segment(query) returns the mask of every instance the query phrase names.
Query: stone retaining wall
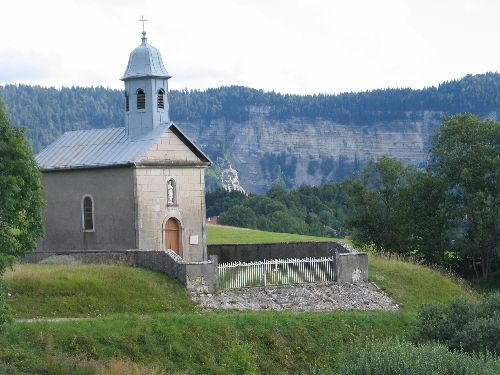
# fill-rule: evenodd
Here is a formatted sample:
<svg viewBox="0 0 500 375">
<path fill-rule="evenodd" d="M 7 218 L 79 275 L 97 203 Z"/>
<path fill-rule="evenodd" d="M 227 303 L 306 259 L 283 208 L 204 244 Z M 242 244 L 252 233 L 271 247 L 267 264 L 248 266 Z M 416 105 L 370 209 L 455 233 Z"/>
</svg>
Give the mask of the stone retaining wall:
<svg viewBox="0 0 500 375">
<path fill-rule="evenodd" d="M 40 251 L 27 254 L 20 262 L 27 263 L 121 263 L 145 268 L 164 273 L 176 279 L 192 291 L 200 293 L 214 293 L 216 289 L 218 263 L 222 263 L 238 261 L 246 262 L 287 258 L 328 257 L 334 257 L 336 281 L 342 283 L 366 282 L 368 278 L 368 259 L 367 254 L 354 252 L 349 246 L 339 242 L 293 242 L 289 243 L 275 243 L 244 245 L 208 245 L 209 261 L 197 262 L 191 262 L 185 261 L 171 250 L 153 250 L 149 251 L 139 250 L 107 251 L 74 250 L 66 251 Z"/>
<path fill-rule="evenodd" d="M 310 258 L 333 257 L 338 253 L 347 253 L 351 251 L 346 245 L 340 242 L 331 241 L 329 242 L 295 242 L 273 243 L 247 244 L 231 244 L 207 245 L 208 256 L 217 255 L 219 263 L 260 261 L 267 260 L 293 258 L 297 259 Z"/>
<path fill-rule="evenodd" d="M 297 259 L 310 258 L 333 257 L 335 270 L 335 281 L 342 283 L 368 282 L 368 257 L 366 253 L 359 253 L 349 245 L 341 242 L 333 241 L 329 242 L 297 242 L 275 243 L 245 244 L 232 244 L 208 245 L 207 249 L 209 257 L 218 263 L 241 262 L 249 262 L 278 259 L 294 258 Z"/>
</svg>

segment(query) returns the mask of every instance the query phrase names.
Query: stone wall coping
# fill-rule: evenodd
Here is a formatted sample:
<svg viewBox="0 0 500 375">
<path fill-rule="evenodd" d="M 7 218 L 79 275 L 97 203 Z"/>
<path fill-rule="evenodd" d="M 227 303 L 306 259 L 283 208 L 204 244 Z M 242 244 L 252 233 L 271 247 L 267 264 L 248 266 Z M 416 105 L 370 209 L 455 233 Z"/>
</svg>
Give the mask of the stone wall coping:
<svg viewBox="0 0 500 375">
<path fill-rule="evenodd" d="M 62 255 L 69 254 L 67 255 L 84 253 L 87 254 L 124 254 L 136 252 L 162 252 L 168 255 L 177 263 L 190 265 L 211 264 L 214 263 L 210 260 L 204 261 L 187 261 L 183 259 L 171 250 L 154 250 L 128 249 L 123 250 L 66 250 L 44 251 L 39 251 L 28 253 L 26 254 L 41 254 Z"/>
<path fill-rule="evenodd" d="M 352 251 L 354 252 L 344 253 L 337 253 L 337 256 L 344 256 L 361 255 L 366 255 L 369 253 L 365 252 L 360 252 Z"/>
<path fill-rule="evenodd" d="M 170 250 L 130 250 L 133 251 L 137 251 L 135 252 L 142 251 L 146 252 L 151 251 L 158 251 L 163 252 L 169 256 L 177 263 L 189 265 L 213 264 L 213 262 L 209 260 L 207 261 L 187 261 L 183 259 L 177 254 L 174 251 Z"/>
<path fill-rule="evenodd" d="M 129 249 L 119 250 L 87 250 L 81 249 L 83 250 L 52 250 L 34 251 L 26 253 L 27 255 L 30 254 L 49 254 L 60 255 L 76 253 L 89 253 L 93 254 L 98 253 L 110 254 L 115 253 L 125 254 L 130 251 L 138 251 L 133 249 L 127 250 Z"/>
<path fill-rule="evenodd" d="M 245 243 L 237 244 L 233 243 L 209 244 L 206 246 L 250 246 L 269 245 L 290 244 L 296 244 L 317 243 L 335 243 L 339 244 L 344 245 L 344 243 L 340 241 L 332 239 L 333 240 L 323 241 L 299 241 L 277 242 L 269 242 L 249 243 Z"/>
</svg>

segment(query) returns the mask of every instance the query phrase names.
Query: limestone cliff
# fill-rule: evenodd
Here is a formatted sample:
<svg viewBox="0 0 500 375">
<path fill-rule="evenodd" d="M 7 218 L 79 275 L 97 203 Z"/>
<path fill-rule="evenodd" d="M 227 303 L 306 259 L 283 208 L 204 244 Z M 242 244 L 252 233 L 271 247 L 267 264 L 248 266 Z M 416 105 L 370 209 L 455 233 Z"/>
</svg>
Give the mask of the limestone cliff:
<svg viewBox="0 0 500 375">
<path fill-rule="evenodd" d="M 223 153 L 238 171 L 241 184 L 247 191 L 261 193 L 266 192 L 275 180 L 283 178 L 286 186 L 291 188 L 306 184 L 318 184 L 344 177 L 359 169 L 371 158 L 386 154 L 399 158 L 405 162 L 418 165 L 425 160 L 432 136 L 440 124 L 441 113 L 428 111 L 407 113 L 407 120 L 363 125 L 344 124 L 322 119 L 310 120 L 295 118 L 288 120 L 273 120 L 265 107 L 254 107 L 249 109 L 248 121 L 235 122 L 218 119 L 209 122 L 195 121 L 177 121 L 178 125 L 203 149 L 213 158 Z"/>
</svg>

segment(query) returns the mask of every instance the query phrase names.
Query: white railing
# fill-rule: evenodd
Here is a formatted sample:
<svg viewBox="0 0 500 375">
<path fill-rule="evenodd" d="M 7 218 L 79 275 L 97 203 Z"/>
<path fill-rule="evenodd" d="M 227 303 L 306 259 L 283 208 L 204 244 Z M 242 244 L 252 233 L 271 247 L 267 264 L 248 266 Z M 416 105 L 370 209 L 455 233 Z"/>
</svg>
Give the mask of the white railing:
<svg viewBox="0 0 500 375">
<path fill-rule="evenodd" d="M 247 263 L 237 262 L 220 264 L 218 267 L 218 274 L 217 287 L 221 289 L 226 289 L 259 286 L 307 283 L 334 281 L 335 274 L 334 258 L 307 258 L 303 259 L 281 259 L 251 262 Z"/>
</svg>

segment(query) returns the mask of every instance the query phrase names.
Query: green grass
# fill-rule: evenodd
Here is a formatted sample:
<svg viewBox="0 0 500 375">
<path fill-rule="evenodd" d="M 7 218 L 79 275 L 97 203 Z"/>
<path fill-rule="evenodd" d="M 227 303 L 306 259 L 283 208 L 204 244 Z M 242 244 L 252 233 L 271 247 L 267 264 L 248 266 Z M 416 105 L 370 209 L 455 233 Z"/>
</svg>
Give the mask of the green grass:
<svg viewBox="0 0 500 375">
<path fill-rule="evenodd" d="M 384 312 L 285 313 L 260 312 L 256 313 L 168 313 L 148 315 L 119 315 L 77 322 L 16 324 L 9 327 L 0 338 L 0 360 L 30 373 L 43 373 L 47 361 L 54 361 L 61 357 L 78 362 L 92 360 L 105 362 L 115 358 L 128 359 L 138 364 L 151 366 L 156 364 L 170 372 L 182 371 L 187 374 L 241 374 L 248 373 L 271 374 L 288 374 L 313 373 L 315 368 L 332 368 L 349 350 L 351 345 L 367 340 L 383 340 L 389 337 L 405 335 L 407 330 L 414 324 L 414 315 Z"/>
<path fill-rule="evenodd" d="M 338 312 L 316 313 L 264 312 L 201 312 L 194 308 L 185 289 L 172 279 L 152 271 L 118 265 L 18 265 L 4 276 L 11 294 L 8 301 L 16 318 L 53 317 L 97 317 L 89 320 L 65 322 L 14 323 L 0 333 L 0 373 L 13 373 L 15 369 L 31 374 L 94 374 L 106 363 L 122 369 L 98 374 L 112 374 L 130 373 L 136 364 L 142 368 L 160 368 L 171 374 L 311 374 L 334 373 L 335 366 L 351 352 L 359 349 L 365 341 L 381 342 L 394 337 L 404 338 L 414 330 L 417 309 L 420 304 L 428 302 L 444 303 L 457 296 L 475 297 L 456 281 L 428 268 L 369 254 L 369 276 L 402 306 L 402 312 Z M 255 231 L 228 227 L 208 226 L 209 243 L 287 242 L 310 239 L 327 241 L 332 239 Z M 157 369 L 133 374 L 158 374 Z"/>
<path fill-rule="evenodd" d="M 64 317 L 91 317 L 116 313 L 133 313 L 144 314 L 169 311 L 193 311 L 193 305 L 188 294 L 184 288 L 174 280 L 162 274 L 139 268 L 134 268 L 122 265 L 62 265 L 48 264 L 28 265 L 16 265 L 15 270 L 5 273 L 5 279 L 10 295 L 8 300 L 15 318 Z"/>
<path fill-rule="evenodd" d="M 444 304 L 449 302 L 452 298 L 462 297 L 474 299 L 476 298 L 475 294 L 461 281 L 457 279 L 443 274 L 439 271 L 431 268 L 416 264 L 376 255 L 369 253 L 369 280 L 373 281 L 391 296 L 400 306 L 403 311 L 417 311 L 422 304 L 429 303 L 437 303 Z"/>
<path fill-rule="evenodd" d="M 455 297 L 475 298 L 474 293 L 458 280 L 443 274 L 439 271 L 420 265 L 379 256 L 369 253 L 369 279 L 377 284 L 393 298 L 401 307 L 402 311 L 415 312 L 423 303 L 446 303 Z M 243 243 L 283 242 L 298 241 L 332 241 L 332 238 L 305 236 L 293 234 L 267 232 L 226 226 L 208 225 L 208 243 L 213 244 Z"/>
<path fill-rule="evenodd" d="M 301 241 L 319 241 L 323 242 L 328 241 L 333 241 L 333 238 L 320 237 L 286 233 L 268 232 L 250 229 L 216 225 L 211 225 L 207 225 L 208 233 L 207 237 L 209 244 L 243 244 L 266 243 L 288 242 Z"/>
</svg>

